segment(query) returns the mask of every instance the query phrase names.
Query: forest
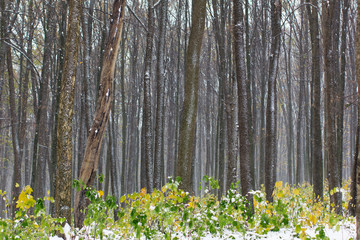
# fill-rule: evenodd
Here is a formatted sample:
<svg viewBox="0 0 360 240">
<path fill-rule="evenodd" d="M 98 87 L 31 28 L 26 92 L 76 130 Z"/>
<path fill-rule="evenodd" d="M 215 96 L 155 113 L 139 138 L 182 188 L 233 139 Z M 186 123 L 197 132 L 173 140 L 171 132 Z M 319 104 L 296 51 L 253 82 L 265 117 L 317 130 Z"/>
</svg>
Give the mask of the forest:
<svg viewBox="0 0 360 240">
<path fill-rule="evenodd" d="M 115 221 L 124 239 L 129 238 L 128 231 L 133 232 L 135 237 L 157 238 L 159 233 L 165 239 L 180 239 L 170 234 L 174 230 L 167 218 L 177 223 L 179 217 L 188 223 L 178 226 L 186 236 L 200 237 L 205 233 L 218 234 L 228 229 L 245 233 L 251 231 L 262 234 L 284 227 L 293 228 L 296 236 L 306 240 L 305 226 L 316 226 L 316 239 L 322 239 L 326 223 L 332 228 L 342 221 L 360 222 L 360 165 L 359 146 L 360 124 L 360 39 L 356 30 L 360 27 L 360 2 L 353 0 L 146 0 L 0 0 L 0 196 L 0 238 L 20 234 L 8 219 L 18 219 L 26 228 L 48 222 L 46 235 L 63 234 L 65 222 L 78 228 L 95 223 L 94 237 L 103 238 L 103 231 Z M 206 225 L 196 225 L 196 213 L 202 216 Z M 300 204 L 311 203 L 313 208 L 305 211 Z M 360 224 L 358 224 L 356 238 L 360 240 Z M 326 209 L 326 214 L 321 215 L 318 209 Z M 300 216 L 310 221 L 296 220 Z M 296 214 L 291 213 L 291 209 L 298 209 Z M 167 207 L 172 214 L 166 216 Z"/>
</svg>

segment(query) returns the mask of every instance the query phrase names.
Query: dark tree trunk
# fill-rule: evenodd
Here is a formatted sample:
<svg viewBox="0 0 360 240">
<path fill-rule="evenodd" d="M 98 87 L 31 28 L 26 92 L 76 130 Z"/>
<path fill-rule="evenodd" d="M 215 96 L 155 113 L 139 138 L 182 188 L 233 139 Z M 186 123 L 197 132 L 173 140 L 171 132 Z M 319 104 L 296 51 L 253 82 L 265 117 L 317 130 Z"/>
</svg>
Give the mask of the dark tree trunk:
<svg viewBox="0 0 360 240">
<path fill-rule="evenodd" d="M 247 196 L 250 201 L 252 197 L 248 194 L 251 189 L 253 185 L 253 179 L 251 178 L 250 157 L 249 125 L 248 116 L 249 118 L 248 98 L 247 83 L 246 74 L 244 40 L 244 32 L 245 28 L 243 19 L 244 17 L 242 4 L 240 0 L 234 0 L 233 15 L 234 13 L 234 46 L 235 66 L 238 90 L 238 120 L 239 124 L 240 160 L 240 174 L 242 195 Z M 233 168 L 230 175 L 233 179 L 236 175 L 236 168 Z"/>
<path fill-rule="evenodd" d="M 268 91 L 267 101 L 266 116 L 266 135 L 265 158 L 265 183 L 266 199 L 271 203 L 273 199 L 273 195 L 272 195 L 276 178 L 276 172 L 277 142 L 276 138 L 277 114 L 277 108 L 276 83 L 278 67 L 278 62 L 280 46 L 281 34 L 281 22 L 282 0 L 271 0 L 271 51 L 269 61 Z"/>
<path fill-rule="evenodd" d="M 216 45 L 219 66 L 218 69 L 219 95 L 218 102 L 218 137 L 219 145 L 217 145 L 218 149 L 218 153 L 216 157 L 219 165 L 218 172 L 218 179 L 220 187 L 218 197 L 220 198 L 224 192 L 224 188 L 225 180 L 224 176 L 225 160 L 225 94 L 226 72 L 226 60 L 227 62 L 225 47 L 225 36 L 226 38 L 225 29 L 225 21 L 224 0 L 220 0 L 220 5 L 217 0 L 213 0 L 212 3 L 214 14 L 214 22 Z M 218 11 L 218 4 L 220 7 L 220 17 Z"/>
<path fill-rule="evenodd" d="M 55 7 L 50 4 L 48 4 L 46 8 L 47 12 L 47 22 L 45 28 L 45 42 L 43 60 L 43 68 L 41 78 L 39 101 L 37 116 L 36 130 L 35 134 L 38 134 L 38 143 L 34 151 L 37 152 L 36 158 L 32 160 L 36 162 L 35 188 L 34 195 L 37 198 L 44 198 L 46 191 L 45 192 L 46 172 L 46 165 L 49 158 L 49 150 L 48 152 L 49 138 L 48 114 L 49 96 L 49 84 L 51 76 L 52 56 L 52 51 L 55 38 L 55 32 L 56 28 L 55 23 Z"/>
<path fill-rule="evenodd" d="M 340 171 L 337 157 L 336 136 L 336 88 L 337 74 L 340 70 L 337 66 L 338 59 L 337 58 L 339 50 L 337 45 L 339 30 L 339 22 L 340 2 L 336 1 L 326 2 L 322 1 L 323 25 L 323 33 L 324 63 L 325 99 L 325 141 L 327 160 L 328 171 L 327 173 L 329 184 L 329 191 L 334 193 L 330 195 L 330 201 L 334 206 L 336 213 L 340 213 L 342 210 L 341 192 L 336 190 L 340 188 L 339 175 L 339 171 Z"/>
<path fill-rule="evenodd" d="M 312 0 L 311 2 L 312 6 L 309 4 L 311 0 L 307 0 L 307 9 L 309 20 L 312 55 L 312 80 L 313 92 L 312 94 L 313 98 L 311 108 L 312 118 L 311 127 L 312 125 L 311 133 L 312 131 L 311 143 L 312 167 L 313 171 L 312 173 L 313 177 L 314 193 L 315 199 L 323 199 L 323 163 L 322 148 L 321 115 L 320 113 L 321 109 L 321 74 L 320 69 L 321 63 L 320 40 L 318 37 L 320 33 L 319 31 L 318 12 L 318 4 L 317 0 Z"/>
<path fill-rule="evenodd" d="M 12 56 L 11 49 L 8 45 L 7 50 L 7 55 L 6 53 L 7 59 L 8 76 L 9 82 L 9 110 L 11 122 L 11 128 L 12 142 L 14 158 L 13 177 L 11 188 L 12 190 L 12 197 L 13 201 L 11 201 L 11 210 L 12 216 L 15 216 L 15 206 L 21 190 L 21 187 L 15 185 L 21 185 L 21 179 L 22 181 L 21 173 L 21 169 L 20 152 L 18 136 L 18 127 L 16 114 L 15 91 L 15 83 L 14 71 L 12 61 Z"/>
</svg>

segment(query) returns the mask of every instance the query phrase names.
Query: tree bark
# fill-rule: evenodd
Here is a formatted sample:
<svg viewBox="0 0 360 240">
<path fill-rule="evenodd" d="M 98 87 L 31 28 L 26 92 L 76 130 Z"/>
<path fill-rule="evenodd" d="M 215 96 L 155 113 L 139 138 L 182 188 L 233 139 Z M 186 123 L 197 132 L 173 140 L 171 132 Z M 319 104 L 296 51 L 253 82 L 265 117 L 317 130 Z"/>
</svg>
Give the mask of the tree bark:
<svg viewBox="0 0 360 240">
<path fill-rule="evenodd" d="M 336 138 L 336 106 L 335 108 L 336 100 L 336 87 L 337 73 L 339 70 L 336 65 L 338 52 L 337 39 L 339 21 L 338 16 L 340 9 L 340 2 L 336 1 L 327 2 L 323 1 L 322 3 L 323 21 L 323 35 L 324 63 L 325 98 L 325 143 L 326 148 L 328 172 L 327 173 L 329 183 L 329 187 L 330 195 L 330 203 L 334 205 L 336 213 L 340 213 L 342 210 L 341 192 L 335 189 L 340 189 L 338 161 L 337 157 Z"/>
<path fill-rule="evenodd" d="M 265 157 L 265 184 L 266 198 L 269 202 L 273 202 L 273 195 L 272 195 L 276 178 L 276 168 L 277 142 L 276 138 L 277 118 L 277 109 L 276 82 L 278 67 L 278 62 L 280 46 L 281 34 L 281 22 L 282 0 L 271 0 L 271 50 L 269 62 L 268 90 L 266 114 L 266 134 Z"/>
<path fill-rule="evenodd" d="M 87 186 L 91 186 L 95 178 L 99 161 L 101 146 L 105 130 L 109 119 L 113 94 L 113 85 L 115 66 L 116 61 L 121 38 L 124 14 L 125 0 L 115 0 L 113 6 L 113 10 L 111 18 L 109 34 L 107 39 L 99 89 L 99 95 L 93 123 L 88 137 L 83 161 L 80 172 L 80 181 L 84 183 Z M 81 226 L 85 217 L 84 211 L 87 207 L 87 203 L 84 189 L 76 193 L 74 210 L 75 226 Z"/>
<path fill-rule="evenodd" d="M 47 22 L 45 28 L 45 42 L 43 58 L 43 67 L 41 77 L 40 91 L 38 109 L 37 113 L 36 134 L 38 135 L 38 139 L 37 146 L 34 146 L 34 151 L 38 154 L 34 155 L 36 158 L 32 161 L 36 161 L 36 165 L 35 186 L 34 196 L 42 198 L 45 196 L 46 169 L 46 164 L 49 157 L 48 144 L 49 146 L 49 135 L 50 133 L 48 124 L 48 120 L 49 88 L 49 84 L 51 76 L 51 70 L 52 55 L 51 53 L 53 48 L 55 37 L 55 32 L 56 28 L 55 23 L 55 6 L 52 6 L 52 4 L 48 3 L 46 8 L 47 12 Z"/>
<path fill-rule="evenodd" d="M 249 123 L 248 119 L 249 115 L 248 101 L 249 101 L 248 97 L 246 73 L 245 59 L 244 38 L 244 33 L 245 29 L 244 22 L 244 16 L 242 2 L 239 0 L 234 0 L 233 12 L 234 18 L 234 46 L 235 66 L 238 90 L 238 113 L 240 150 L 240 174 L 242 195 L 247 197 L 250 202 L 252 197 L 248 194 L 253 184 L 253 180 L 251 177 L 250 158 Z M 236 174 L 236 168 L 231 169 L 231 176 L 233 179 Z"/>
<path fill-rule="evenodd" d="M 73 152 L 72 137 L 72 124 L 74 111 L 73 111 L 76 69 L 78 54 L 80 31 L 80 17 L 82 2 L 82 0 L 71 0 L 69 3 L 69 11 L 68 30 L 66 42 L 64 65 L 62 76 L 61 85 L 59 104 L 58 121 L 58 126 L 62 127 L 57 129 L 57 158 L 56 179 L 55 202 L 55 217 L 65 217 L 68 223 L 71 224 L 71 200 L 72 178 L 72 156 Z"/>
<path fill-rule="evenodd" d="M 313 177 L 314 195 L 315 199 L 319 199 L 322 200 L 323 196 L 323 167 L 322 144 L 321 119 L 321 74 L 320 69 L 321 63 L 320 40 L 318 36 L 320 35 L 319 29 L 318 14 L 318 0 L 312 0 L 310 6 L 310 0 L 307 0 L 307 9 L 309 20 L 312 55 L 312 74 L 313 94 L 312 92 L 313 99 L 311 107 L 312 119 L 311 127 L 312 125 L 311 149 L 312 153 L 311 153 L 313 161 L 312 160 Z"/>
<path fill-rule="evenodd" d="M 192 179 L 192 165 L 194 150 L 197 108 L 198 96 L 199 75 L 200 67 L 200 58 L 203 34 L 204 33 L 206 10 L 206 0 L 193 0 L 192 9 L 192 26 L 190 34 L 189 42 L 186 54 L 185 77 L 185 90 L 184 103 L 180 127 L 179 144 L 176 171 L 176 175 L 182 178 L 181 188 L 188 192 L 193 192 Z"/>
<path fill-rule="evenodd" d="M 21 188 L 15 184 L 21 185 L 21 179 L 22 181 L 21 171 L 20 150 L 18 136 L 18 132 L 16 112 L 15 93 L 15 83 L 14 71 L 12 61 L 12 55 L 10 45 L 7 48 L 7 55 L 6 53 L 7 59 L 8 76 L 9 84 L 9 110 L 11 122 L 11 130 L 13 150 L 14 157 L 13 178 L 11 188 L 12 186 L 12 195 L 11 199 L 13 199 L 11 202 L 11 210 L 12 216 L 15 216 L 15 210 L 16 202 L 19 196 Z"/>
<path fill-rule="evenodd" d="M 154 161 L 154 188 L 161 189 L 161 185 L 163 181 L 162 176 L 162 172 L 164 171 L 163 164 L 163 147 L 162 140 L 164 136 L 164 127 L 165 109 L 164 111 L 165 85 L 164 52 L 165 43 L 166 25 L 166 14 L 168 6 L 168 0 L 163 0 L 160 5 L 159 14 L 159 39 L 157 45 L 157 62 L 156 69 L 157 91 L 156 113 L 155 132 L 155 138 Z"/>
<path fill-rule="evenodd" d="M 357 158 L 355 159 L 356 163 L 355 162 L 356 172 L 356 240 L 360 240 L 360 186 L 360 159 L 359 149 L 360 144 L 359 139 L 360 130 L 359 132 L 360 126 L 360 91 L 358 91 L 358 110 L 357 129 L 358 127 L 357 136 Z M 360 0 L 357 1 L 358 6 L 357 7 L 356 38 L 356 77 L 358 86 L 360 86 Z"/>
<path fill-rule="evenodd" d="M 154 24 L 154 13 L 153 0 L 148 0 L 148 30 L 146 40 L 146 46 L 144 64 L 144 98 L 143 115 L 142 144 L 143 146 L 142 159 L 141 161 L 145 176 L 141 177 L 145 179 L 145 185 L 140 187 L 142 188 L 145 187 L 148 192 L 152 192 L 154 185 L 154 171 L 153 144 L 153 134 L 152 117 L 151 88 L 151 66 L 153 50 Z"/>
</svg>

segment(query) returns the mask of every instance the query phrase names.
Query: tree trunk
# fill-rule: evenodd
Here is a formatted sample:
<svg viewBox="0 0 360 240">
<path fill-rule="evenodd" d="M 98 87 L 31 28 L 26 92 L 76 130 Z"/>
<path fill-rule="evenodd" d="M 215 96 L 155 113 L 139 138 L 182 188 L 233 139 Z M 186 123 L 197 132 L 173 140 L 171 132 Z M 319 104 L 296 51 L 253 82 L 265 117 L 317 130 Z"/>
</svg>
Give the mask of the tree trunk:
<svg viewBox="0 0 360 240">
<path fill-rule="evenodd" d="M 80 17 L 82 2 L 81 0 L 71 0 L 69 3 L 69 11 L 68 30 L 66 42 L 64 65 L 62 76 L 61 85 L 59 104 L 58 121 L 58 126 L 62 127 L 57 129 L 57 159 L 55 201 L 55 217 L 65 217 L 68 223 L 71 224 L 71 200 L 72 178 L 72 156 L 73 152 L 72 137 L 72 133 L 73 111 L 76 69 L 78 54 L 80 31 Z"/>
<path fill-rule="evenodd" d="M 109 119 L 113 94 L 113 84 L 115 65 L 121 38 L 124 14 L 125 0 L 114 0 L 113 11 L 111 18 L 109 34 L 107 40 L 101 76 L 98 101 L 95 113 L 95 117 L 91 128 L 87 142 L 83 161 L 80 172 L 80 180 L 87 186 L 92 186 L 96 174 L 100 155 L 101 145 L 106 127 Z M 84 211 L 87 207 L 87 203 L 84 189 L 76 193 L 74 210 L 75 226 L 81 226 L 85 217 Z"/>
<path fill-rule="evenodd" d="M 337 108 L 336 114 L 337 113 L 336 119 L 337 127 L 337 154 L 339 173 L 339 177 L 340 185 L 342 185 L 343 173 L 342 174 L 343 166 L 343 141 L 344 135 L 343 137 L 344 127 L 344 101 L 345 91 L 346 69 L 346 58 L 347 30 L 348 20 L 349 0 L 343 0 L 343 13 L 341 42 L 340 59 L 341 57 L 340 73 L 337 95 L 337 100 L 336 104 Z"/>
<path fill-rule="evenodd" d="M 310 31 L 312 54 L 312 74 L 313 94 L 312 92 L 313 99 L 311 107 L 312 119 L 311 128 L 312 135 L 311 139 L 312 163 L 312 170 L 314 191 L 314 195 L 315 199 L 323 199 L 323 167 L 322 144 L 321 119 L 321 76 L 320 67 L 321 65 L 320 40 L 318 37 L 320 33 L 319 31 L 318 14 L 318 4 L 317 0 L 312 0 L 310 6 L 310 0 L 307 0 L 307 10 L 309 19 Z"/>
<path fill-rule="evenodd" d="M 357 158 L 355 159 L 356 175 L 356 240 L 360 240 L 360 186 L 360 159 L 359 149 L 360 144 L 359 139 L 360 130 L 359 132 L 360 126 L 360 91 L 358 91 L 358 110 L 357 129 L 358 127 L 357 136 Z M 360 86 L 360 0 L 357 1 L 358 6 L 357 7 L 356 38 L 356 77 L 358 86 Z"/>
<path fill-rule="evenodd" d="M 155 133 L 155 138 L 154 161 L 154 188 L 161 189 L 162 177 L 162 172 L 164 171 L 163 164 L 163 147 L 162 141 L 164 134 L 164 127 L 165 109 L 164 111 L 165 85 L 164 52 L 165 43 L 166 25 L 166 14 L 168 7 L 168 0 L 163 0 L 160 5 L 159 14 L 159 39 L 157 45 L 157 61 L 156 70 L 157 92 L 156 112 Z"/>
<path fill-rule="evenodd" d="M 8 76 L 9 82 L 9 110 L 11 122 L 11 130 L 13 150 L 14 157 L 13 178 L 11 187 L 12 189 L 12 195 L 11 199 L 13 199 L 11 202 L 11 210 L 12 216 L 15 216 L 15 210 L 16 202 L 19 196 L 21 189 L 17 184 L 21 186 L 21 166 L 20 155 L 19 157 L 20 152 L 18 136 L 18 132 L 16 112 L 15 97 L 15 83 L 14 71 L 12 61 L 12 55 L 10 45 L 7 48 L 7 55 L 6 53 L 7 59 Z"/>
<path fill-rule="evenodd" d="M 219 198 L 223 195 L 225 187 L 224 188 L 225 182 L 224 170 L 225 166 L 225 103 L 225 85 L 227 80 L 226 67 L 226 62 L 227 60 L 225 48 L 226 43 L 225 42 L 226 33 L 225 32 L 225 10 L 224 12 L 225 5 L 223 0 L 221 0 L 219 4 L 217 0 L 212 0 L 212 3 L 214 15 L 214 19 L 215 37 L 217 45 L 216 46 L 218 58 L 218 78 L 219 86 L 218 109 L 218 131 L 219 129 L 218 135 L 219 145 L 217 145 L 218 149 L 218 155 L 216 156 L 218 163 L 219 167 L 218 171 L 218 179 L 220 187 L 218 196 Z M 220 7 L 220 17 L 218 11 L 218 4 Z"/>
<path fill-rule="evenodd" d="M 304 13 L 301 8 L 301 22 L 299 36 L 299 79 L 300 83 L 298 108 L 297 131 L 297 144 L 296 151 L 297 149 L 296 156 L 296 184 L 300 184 L 302 180 L 302 175 L 305 171 L 304 166 L 305 164 L 303 154 L 304 150 L 302 147 L 304 131 L 303 132 L 304 114 L 304 106 L 305 84 L 305 59 L 304 53 L 305 55 L 303 44 L 304 40 L 303 36 L 304 18 Z"/>
<path fill-rule="evenodd" d="M 36 168 L 35 187 L 34 196 L 37 198 L 43 198 L 45 195 L 46 169 L 46 164 L 49 157 L 48 144 L 49 146 L 49 135 L 50 133 L 48 124 L 48 120 L 49 88 L 49 84 L 51 76 L 51 70 L 52 55 L 51 53 L 53 48 L 55 37 L 55 32 L 56 28 L 55 23 L 55 7 L 50 4 L 48 4 L 46 8 L 47 12 L 47 22 L 45 28 L 45 38 L 43 60 L 43 68 L 41 78 L 39 101 L 37 115 L 36 132 L 34 133 L 38 135 L 37 146 L 34 146 L 34 151 L 37 152 L 36 157 L 33 161 L 36 161 Z"/>
<path fill-rule="evenodd" d="M 142 188 L 145 187 L 150 194 L 153 190 L 154 184 L 154 173 L 153 144 L 153 136 L 152 115 L 151 111 L 152 107 L 151 96 L 151 66 L 153 50 L 154 24 L 154 13 L 153 0 L 148 0 L 148 30 L 146 40 L 146 49 L 145 53 L 144 66 L 144 95 L 143 118 L 142 141 L 143 149 L 141 162 L 142 164 L 142 169 L 145 176 L 141 176 L 145 181 L 145 185 L 140 187 Z"/>
<path fill-rule="evenodd" d="M 335 63 L 337 62 L 338 48 L 336 45 L 338 30 L 339 20 L 338 15 L 340 11 L 340 2 L 336 1 L 326 2 L 322 1 L 323 23 L 323 31 L 324 65 L 325 97 L 325 141 L 327 158 L 329 189 L 330 193 L 334 191 L 334 193 L 330 195 L 330 203 L 334 205 L 336 213 L 340 213 L 342 210 L 341 192 L 335 189 L 340 188 L 338 162 L 337 158 L 336 137 L 336 106 L 335 108 L 336 100 L 336 89 L 337 73 L 341 69 L 337 69 L 337 65 Z"/>
<path fill-rule="evenodd" d="M 272 195 L 276 178 L 275 171 L 276 167 L 277 143 L 276 139 L 277 135 L 276 129 L 277 123 L 277 109 L 276 82 L 278 67 L 278 62 L 280 46 L 281 34 L 281 22 L 282 0 L 271 0 L 271 50 L 269 62 L 268 90 L 266 114 L 266 135 L 265 158 L 265 184 L 266 198 L 269 202 L 273 202 L 273 195 Z"/>
<path fill-rule="evenodd" d="M 192 179 L 192 165 L 194 150 L 197 108 L 198 96 L 199 75 L 200 65 L 200 58 L 203 34 L 204 33 L 206 10 L 206 0 L 193 0 L 192 9 L 192 26 L 190 34 L 189 42 L 186 54 L 185 79 L 185 92 L 184 103 L 180 127 L 179 145 L 176 170 L 176 175 L 182 178 L 181 188 L 188 192 L 193 192 Z"/>
<path fill-rule="evenodd" d="M 260 151 L 259 181 L 259 185 L 266 183 L 265 182 L 265 152 L 266 138 L 265 123 L 266 125 L 265 118 L 265 113 L 266 109 L 265 105 L 266 95 L 266 80 L 267 76 L 266 69 L 268 66 L 267 53 L 268 45 L 267 41 L 268 41 L 267 37 L 268 13 L 267 4 L 268 6 L 268 0 L 262 0 L 262 18 L 263 22 L 262 31 L 262 53 L 261 58 L 263 66 L 264 66 L 261 71 L 261 98 L 260 121 L 260 147 L 259 151 Z"/>
<path fill-rule="evenodd" d="M 239 0 L 234 0 L 234 6 L 233 10 L 234 18 L 234 44 L 235 66 L 238 90 L 238 120 L 239 124 L 240 158 L 240 174 L 242 194 L 243 196 L 247 196 L 249 201 L 251 201 L 251 197 L 248 193 L 253 185 L 253 179 L 251 178 L 250 157 L 249 125 L 248 116 L 249 118 L 248 98 L 247 83 L 246 74 L 244 40 L 244 23 L 243 18 L 244 18 L 242 2 Z M 233 168 L 230 176 L 236 176 L 236 168 Z"/>
</svg>

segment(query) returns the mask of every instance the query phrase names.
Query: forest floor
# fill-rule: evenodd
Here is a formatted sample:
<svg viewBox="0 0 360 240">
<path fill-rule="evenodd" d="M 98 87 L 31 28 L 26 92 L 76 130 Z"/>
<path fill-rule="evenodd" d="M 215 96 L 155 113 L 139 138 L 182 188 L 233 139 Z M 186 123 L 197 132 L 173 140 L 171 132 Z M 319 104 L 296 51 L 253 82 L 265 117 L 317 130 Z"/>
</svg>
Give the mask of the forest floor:
<svg viewBox="0 0 360 240">
<path fill-rule="evenodd" d="M 87 196 L 91 202 L 87 209 L 87 214 L 81 229 L 71 227 L 67 224 L 62 228 L 65 218 L 54 218 L 45 212 L 45 201 L 55 202 L 50 196 L 34 201 L 31 186 L 24 187 L 17 202 L 18 210 L 15 215 L 15 219 L 0 219 L 0 239 L 42 239 L 59 240 L 63 238 L 53 235 L 59 231 L 65 233 L 65 240 L 96 240 L 101 239 L 112 240 L 145 240 L 149 239 L 180 240 L 200 239 L 207 240 L 233 239 L 242 240 L 266 239 L 271 240 L 279 239 L 286 240 L 298 239 L 305 240 L 356 240 L 356 233 L 355 218 L 349 215 L 350 187 L 350 181 L 344 181 L 342 189 L 325 190 L 322 201 L 313 201 L 313 189 L 311 185 L 306 183 L 294 186 L 281 182 L 276 182 L 272 203 L 266 200 L 264 189 L 249 192 L 252 196 L 252 204 L 235 189 L 231 189 L 219 200 L 213 190 L 218 188 L 217 181 L 210 178 L 205 180 L 203 196 L 192 196 L 188 193 L 178 188 L 180 182 L 171 180 L 160 190 L 155 190 L 151 193 L 147 193 L 146 189 L 130 194 L 124 195 L 118 200 L 112 196 L 104 197 L 103 191 L 91 187 L 87 187 Z M 342 194 L 342 213 L 336 215 L 334 205 L 330 203 L 330 196 L 339 190 Z"/>
<path fill-rule="evenodd" d="M 206 240 L 221 240 L 225 239 L 246 240 L 264 240 L 262 239 L 271 240 L 285 240 L 302 239 L 295 231 L 295 229 L 287 228 L 283 228 L 276 232 L 271 231 L 266 234 L 261 235 L 250 231 L 245 234 L 226 230 L 220 235 L 218 234 L 214 236 L 210 233 L 199 239 Z M 324 236 L 320 236 L 317 232 L 316 227 L 308 228 L 305 230 L 306 234 L 306 239 L 317 239 L 340 240 L 347 240 L 356 239 L 356 225 L 350 221 L 344 222 L 338 225 L 337 229 L 335 228 L 330 229 L 327 227 L 324 228 Z M 66 236 L 65 240 L 78 240 L 81 238 L 71 233 L 70 226 L 66 225 L 64 229 Z M 104 236 L 112 236 L 110 237 L 104 237 L 104 239 L 121 239 L 120 237 L 118 238 L 110 231 L 104 231 Z M 174 234 L 173 239 L 184 240 L 193 239 L 190 235 L 189 237 Z M 57 236 L 49 238 L 51 240 L 62 240 L 63 238 Z M 146 236 L 142 236 L 141 240 L 146 240 Z M 129 240 L 137 239 L 135 236 Z M 95 239 L 90 237 L 86 239 Z"/>
</svg>

